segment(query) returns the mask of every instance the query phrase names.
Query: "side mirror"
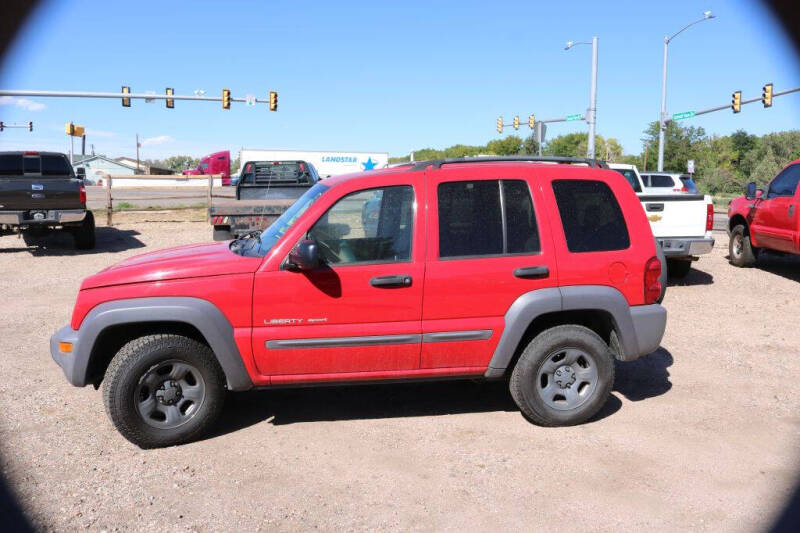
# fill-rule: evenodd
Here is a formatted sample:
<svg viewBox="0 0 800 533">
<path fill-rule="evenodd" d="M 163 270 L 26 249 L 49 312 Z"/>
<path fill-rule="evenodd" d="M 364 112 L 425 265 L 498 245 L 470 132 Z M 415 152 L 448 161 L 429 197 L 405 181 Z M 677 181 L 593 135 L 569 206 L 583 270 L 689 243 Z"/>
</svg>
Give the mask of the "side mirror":
<svg viewBox="0 0 800 533">
<path fill-rule="evenodd" d="M 755 198 L 761 198 L 764 194 L 764 190 L 762 189 L 757 189 L 756 191 Z"/>
<path fill-rule="evenodd" d="M 745 194 L 746 199 L 751 200 L 755 198 L 756 198 L 756 186 L 755 182 L 750 182 L 746 185 Z"/>
<path fill-rule="evenodd" d="M 294 267 L 302 271 L 306 271 L 311 270 L 319 266 L 320 262 L 319 254 L 317 244 L 312 240 L 308 239 L 300 242 L 295 247 L 289 254 L 288 259 L 289 263 Z"/>
</svg>

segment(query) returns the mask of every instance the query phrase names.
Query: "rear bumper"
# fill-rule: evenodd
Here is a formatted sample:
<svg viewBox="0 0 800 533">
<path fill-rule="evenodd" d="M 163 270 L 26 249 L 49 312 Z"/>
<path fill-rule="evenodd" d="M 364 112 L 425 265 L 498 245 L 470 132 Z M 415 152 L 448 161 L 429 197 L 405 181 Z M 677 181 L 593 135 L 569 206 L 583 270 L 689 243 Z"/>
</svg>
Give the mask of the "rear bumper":
<svg viewBox="0 0 800 533">
<path fill-rule="evenodd" d="M 79 331 L 73 330 L 69 325 L 61 328 L 52 335 L 50 341 L 50 349 L 52 358 L 62 369 L 68 381 L 73 385 L 78 387 L 82 387 L 86 385 L 86 372 L 88 365 L 89 354 L 87 349 L 82 349 L 82 345 Z M 68 342 L 72 344 L 72 353 L 64 353 L 60 351 L 59 346 L 60 342 Z"/>
<path fill-rule="evenodd" d="M 86 216 L 86 210 L 82 209 L 70 210 L 37 210 L 18 211 L 4 211 L 0 212 L 0 224 L 17 226 L 22 225 L 58 225 L 66 223 L 75 223 L 83 221 Z M 32 218 L 31 212 L 37 212 L 45 214 L 42 218 Z"/>
<path fill-rule="evenodd" d="M 630 354 L 626 354 L 626 360 L 631 360 L 637 357 L 649 354 L 658 349 L 661 343 L 666 327 L 667 312 L 665 308 L 659 304 L 634 306 L 629 309 L 638 346 L 638 352 L 635 357 L 630 357 Z"/>
<path fill-rule="evenodd" d="M 689 257 L 711 253 L 715 242 L 713 237 L 694 238 L 682 237 L 676 238 L 655 238 L 661 246 L 666 257 Z"/>
</svg>

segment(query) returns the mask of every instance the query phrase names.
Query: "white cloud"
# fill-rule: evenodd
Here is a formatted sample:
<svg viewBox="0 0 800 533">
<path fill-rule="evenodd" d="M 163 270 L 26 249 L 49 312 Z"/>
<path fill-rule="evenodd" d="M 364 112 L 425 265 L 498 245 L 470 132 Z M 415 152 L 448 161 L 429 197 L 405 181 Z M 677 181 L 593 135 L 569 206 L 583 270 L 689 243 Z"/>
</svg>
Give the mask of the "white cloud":
<svg viewBox="0 0 800 533">
<path fill-rule="evenodd" d="M 143 139 L 141 142 L 142 146 L 157 145 L 161 145 L 173 142 L 175 140 L 171 136 L 164 135 Z"/>
<path fill-rule="evenodd" d="M 17 98 L 9 96 L 2 96 L 0 99 L 0 105 L 14 105 L 25 110 L 34 112 L 44 110 L 46 106 L 42 103 L 23 98 Z"/>
</svg>

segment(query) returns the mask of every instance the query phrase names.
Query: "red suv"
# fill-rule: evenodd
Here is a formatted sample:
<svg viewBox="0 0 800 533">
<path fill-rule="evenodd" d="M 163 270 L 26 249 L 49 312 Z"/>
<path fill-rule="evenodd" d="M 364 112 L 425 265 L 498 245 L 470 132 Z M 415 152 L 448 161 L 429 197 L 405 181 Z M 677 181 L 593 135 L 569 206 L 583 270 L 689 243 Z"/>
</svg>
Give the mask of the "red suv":
<svg viewBox="0 0 800 533">
<path fill-rule="evenodd" d="M 765 190 L 757 190 L 755 182 L 751 182 L 746 186 L 745 196 L 734 199 L 728 206 L 729 255 L 730 264 L 741 267 L 753 266 L 760 250 L 771 250 L 779 253 L 800 254 L 800 195 L 800 158 L 788 164 L 770 183 Z"/>
<path fill-rule="evenodd" d="M 135 256 L 86 279 L 81 287 L 70 323 L 51 337 L 51 354 L 74 386 L 103 384 L 103 398 L 110 419 L 125 437 L 143 448 L 189 441 L 210 426 L 220 413 L 226 389 L 238 391 L 259 387 L 445 378 L 510 378 L 510 392 L 524 414 L 536 424 L 551 426 L 577 424 L 593 417 L 608 399 L 614 380 L 614 360 L 631 361 L 658 348 L 664 332 L 667 312 L 658 302 L 662 289 L 662 268 L 648 221 L 637 197 L 623 177 L 593 161 L 556 158 L 494 158 L 430 161 L 385 170 L 335 177 L 313 186 L 267 230 L 233 241 L 186 246 Z"/>
</svg>

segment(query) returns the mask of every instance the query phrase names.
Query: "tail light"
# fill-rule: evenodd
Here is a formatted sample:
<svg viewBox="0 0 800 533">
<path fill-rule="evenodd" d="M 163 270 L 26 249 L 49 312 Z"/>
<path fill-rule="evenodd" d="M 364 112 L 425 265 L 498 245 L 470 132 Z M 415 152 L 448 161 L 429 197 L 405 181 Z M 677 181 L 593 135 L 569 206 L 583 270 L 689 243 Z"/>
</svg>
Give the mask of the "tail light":
<svg viewBox="0 0 800 533">
<path fill-rule="evenodd" d="M 679 190 L 682 192 L 688 192 L 688 188 L 685 186 L 684 186 Z"/>
<path fill-rule="evenodd" d="M 644 283 L 644 292 L 645 304 L 651 304 L 656 302 L 660 295 L 662 289 L 660 280 L 662 269 L 662 265 L 657 257 L 652 257 L 646 264 L 645 268 Z"/>
<path fill-rule="evenodd" d="M 714 214 L 714 210 L 713 203 L 707 205 L 707 209 L 706 226 L 705 231 L 713 231 Z"/>
<path fill-rule="evenodd" d="M 85 204 L 87 199 L 85 186 L 82 183 L 79 187 L 79 200 L 81 204 Z"/>
</svg>

